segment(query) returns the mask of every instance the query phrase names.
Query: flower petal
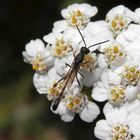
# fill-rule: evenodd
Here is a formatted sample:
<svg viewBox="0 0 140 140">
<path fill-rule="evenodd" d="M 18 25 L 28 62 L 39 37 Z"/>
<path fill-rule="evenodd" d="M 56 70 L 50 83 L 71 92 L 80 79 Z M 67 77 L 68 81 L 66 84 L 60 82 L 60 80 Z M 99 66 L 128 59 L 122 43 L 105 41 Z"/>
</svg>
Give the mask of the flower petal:
<svg viewBox="0 0 140 140">
<path fill-rule="evenodd" d="M 129 101 L 135 99 L 136 98 L 137 90 L 138 92 L 137 87 L 136 85 L 136 87 L 132 86 L 127 86 L 127 88 L 125 92 L 126 93 L 126 97 Z"/>
<path fill-rule="evenodd" d="M 32 40 L 28 43 L 26 44 L 25 49 L 28 55 L 30 56 L 34 56 L 37 54 L 35 53 L 42 52 L 44 49 L 44 44 L 42 40 L 38 39 L 34 40 Z"/>
<path fill-rule="evenodd" d="M 97 86 L 94 87 L 92 91 L 92 98 L 97 101 L 101 102 L 107 100 L 108 96 L 107 95 L 107 90 L 104 88 L 102 83 L 100 82 L 98 82 Z"/>
<path fill-rule="evenodd" d="M 69 122 L 73 120 L 75 115 L 76 114 L 70 111 L 67 111 L 67 113 L 61 115 L 61 119 L 65 122 Z"/>
<path fill-rule="evenodd" d="M 109 139 L 109 132 L 110 130 L 109 125 L 108 125 L 106 120 L 99 120 L 96 124 L 96 126 L 94 130 L 95 136 L 100 139 L 104 140 Z"/>
<path fill-rule="evenodd" d="M 61 21 L 57 21 L 53 24 L 54 28 L 51 30 L 54 32 L 58 32 L 56 33 L 63 32 L 68 26 L 68 24 L 66 20 L 59 20 Z"/>
<path fill-rule="evenodd" d="M 91 122 L 95 119 L 97 119 L 95 118 L 99 115 L 100 111 L 99 108 L 96 104 L 92 102 L 88 102 L 86 106 L 84 108 L 79 114 L 81 119 L 87 122 Z"/>
</svg>

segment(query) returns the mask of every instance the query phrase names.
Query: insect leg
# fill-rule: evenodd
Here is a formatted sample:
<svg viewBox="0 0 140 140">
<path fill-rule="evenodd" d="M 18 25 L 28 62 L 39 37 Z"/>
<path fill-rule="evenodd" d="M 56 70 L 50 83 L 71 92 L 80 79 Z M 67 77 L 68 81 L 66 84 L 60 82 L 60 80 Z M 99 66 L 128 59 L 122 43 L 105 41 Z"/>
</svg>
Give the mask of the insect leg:
<svg viewBox="0 0 140 140">
<path fill-rule="evenodd" d="M 85 78 L 85 77 L 79 70 L 78 72 L 81 76 Z M 66 62 L 66 66 L 70 66 L 68 67 L 73 68 L 68 64 Z"/>
<path fill-rule="evenodd" d="M 79 86 L 81 87 L 80 81 L 79 80 L 76 74 L 76 79 L 78 83 Z"/>
<path fill-rule="evenodd" d="M 64 77 L 62 78 L 55 83 L 54 87 L 58 85 L 57 84 L 66 78 L 67 77 Z"/>
<path fill-rule="evenodd" d="M 101 52 L 97 49 L 93 51 L 90 53 L 100 54 L 100 53 L 104 54 L 105 53 Z"/>
<path fill-rule="evenodd" d="M 79 70 L 78 72 L 84 79 L 85 77 Z"/>
<path fill-rule="evenodd" d="M 65 63 L 65 65 L 71 68 L 73 68 L 67 63 Z"/>
</svg>

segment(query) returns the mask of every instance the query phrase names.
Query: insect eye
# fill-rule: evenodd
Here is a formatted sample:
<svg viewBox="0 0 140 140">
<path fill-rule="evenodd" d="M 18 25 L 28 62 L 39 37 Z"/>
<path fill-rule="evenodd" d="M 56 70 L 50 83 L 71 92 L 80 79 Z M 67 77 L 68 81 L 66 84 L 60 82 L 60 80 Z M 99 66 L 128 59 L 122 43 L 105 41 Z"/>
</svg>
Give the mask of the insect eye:
<svg viewBox="0 0 140 140">
<path fill-rule="evenodd" d="M 90 52 L 88 48 L 84 47 L 83 48 L 82 46 L 81 51 L 83 54 L 88 54 Z"/>
</svg>

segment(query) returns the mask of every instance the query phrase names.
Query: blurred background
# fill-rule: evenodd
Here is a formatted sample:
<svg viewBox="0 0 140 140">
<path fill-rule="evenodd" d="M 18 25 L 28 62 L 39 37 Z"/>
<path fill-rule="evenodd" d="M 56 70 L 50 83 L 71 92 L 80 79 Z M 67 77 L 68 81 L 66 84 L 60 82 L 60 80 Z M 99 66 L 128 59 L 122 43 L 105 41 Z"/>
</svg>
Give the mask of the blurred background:
<svg viewBox="0 0 140 140">
<path fill-rule="evenodd" d="M 49 108 L 50 104 L 47 99 L 45 95 L 39 95 L 35 89 L 32 82 L 32 78 L 34 73 L 31 69 L 30 65 L 24 63 L 21 53 L 24 49 L 26 43 L 32 39 L 41 38 L 50 32 L 55 21 L 62 19 L 60 12 L 64 8 L 70 4 L 78 2 L 79 3 L 86 2 L 90 4 L 98 7 L 99 11 L 97 15 L 92 19 L 94 20 L 105 19 L 105 15 L 111 8 L 120 4 L 123 4 L 132 10 L 136 8 L 140 7 L 140 0 L 0 0 L 0 140 L 75 140 L 79 139 L 82 140 L 98 140 L 94 136 L 94 131 L 95 121 L 89 124 L 84 122 L 77 116 L 73 121 L 69 123 L 65 123 L 61 121 L 59 116 L 52 113 Z M 97 120 L 103 118 L 103 113 L 97 119 Z M 99 106 L 103 108 L 104 103 Z"/>
</svg>

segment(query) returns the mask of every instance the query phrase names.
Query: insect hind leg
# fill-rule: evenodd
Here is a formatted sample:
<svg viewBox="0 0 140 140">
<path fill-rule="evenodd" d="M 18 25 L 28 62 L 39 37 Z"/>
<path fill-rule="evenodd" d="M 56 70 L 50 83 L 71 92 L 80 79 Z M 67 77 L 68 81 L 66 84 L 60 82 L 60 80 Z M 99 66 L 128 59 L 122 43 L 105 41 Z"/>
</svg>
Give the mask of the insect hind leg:
<svg viewBox="0 0 140 140">
<path fill-rule="evenodd" d="M 84 79 L 85 77 L 79 70 L 78 72 Z M 69 64 L 65 63 L 66 65 L 67 66 L 71 68 L 72 68 Z"/>
</svg>

